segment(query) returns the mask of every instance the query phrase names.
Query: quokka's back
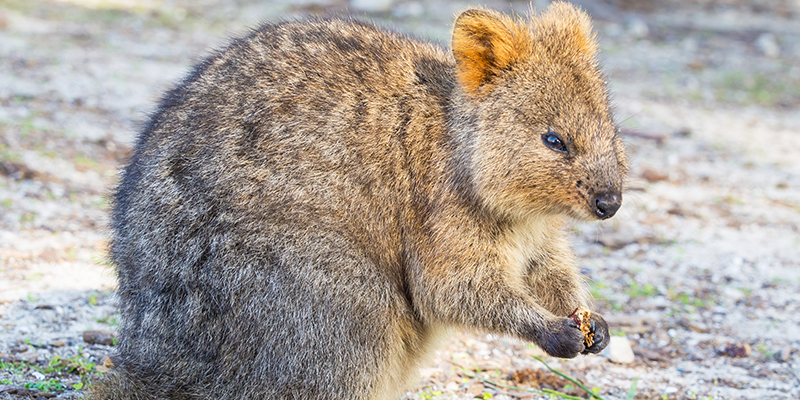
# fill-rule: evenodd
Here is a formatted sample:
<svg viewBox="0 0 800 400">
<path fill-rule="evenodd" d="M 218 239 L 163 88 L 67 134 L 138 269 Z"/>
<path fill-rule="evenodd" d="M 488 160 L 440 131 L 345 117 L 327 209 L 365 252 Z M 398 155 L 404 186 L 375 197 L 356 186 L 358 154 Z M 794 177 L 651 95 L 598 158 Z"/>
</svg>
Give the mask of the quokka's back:
<svg viewBox="0 0 800 400">
<path fill-rule="evenodd" d="M 352 398 L 357 399 L 397 398 L 416 379 L 416 369 L 446 331 L 456 326 L 514 335 L 535 342 L 552 355 L 568 357 L 601 351 L 608 341 L 607 327 L 600 314 L 592 313 L 594 344 L 587 343 L 570 314 L 590 302 L 561 230 L 565 216 L 587 219 L 611 217 L 619 206 L 626 162 L 611 114 L 603 79 L 594 62 L 595 47 L 587 15 L 564 3 L 556 3 L 544 14 L 523 22 L 486 10 L 465 11 L 455 23 L 452 55 L 438 47 L 362 23 L 343 19 L 308 20 L 265 25 L 204 61 L 164 99 L 140 136 L 114 196 L 111 255 L 118 272 L 121 309 L 120 343 L 113 373 L 91 393 L 94 399 Z"/>
</svg>

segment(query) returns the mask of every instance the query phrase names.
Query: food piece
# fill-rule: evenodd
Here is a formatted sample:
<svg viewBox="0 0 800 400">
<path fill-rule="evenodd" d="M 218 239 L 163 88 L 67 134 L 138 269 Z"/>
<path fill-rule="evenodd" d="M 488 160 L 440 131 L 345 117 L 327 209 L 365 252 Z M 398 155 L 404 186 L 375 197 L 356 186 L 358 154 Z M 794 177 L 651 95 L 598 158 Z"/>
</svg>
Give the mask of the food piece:
<svg viewBox="0 0 800 400">
<path fill-rule="evenodd" d="M 572 314 L 571 316 L 583 334 L 585 339 L 585 347 L 591 347 L 594 342 L 594 334 L 591 327 L 590 319 L 591 315 L 591 311 L 583 307 L 578 307 Z"/>
</svg>

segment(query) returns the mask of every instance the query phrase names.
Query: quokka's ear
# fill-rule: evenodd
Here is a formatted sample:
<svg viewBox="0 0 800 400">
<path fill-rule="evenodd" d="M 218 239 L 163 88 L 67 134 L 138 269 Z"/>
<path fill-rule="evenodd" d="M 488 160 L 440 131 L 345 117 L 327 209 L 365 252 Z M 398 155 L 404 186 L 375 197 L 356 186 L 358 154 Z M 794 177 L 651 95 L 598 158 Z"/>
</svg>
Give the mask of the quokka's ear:
<svg viewBox="0 0 800 400">
<path fill-rule="evenodd" d="M 593 60 L 596 55 L 598 47 L 589 16 L 582 10 L 566 2 L 556 1 L 549 6 L 546 11 L 533 21 L 535 34 L 534 40 L 544 44 L 549 50 L 561 53 L 565 56 Z"/>
<path fill-rule="evenodd" d="M 477 10 L 468 10 L 459 15 L 454 26 L 452 42 L 453 52 L 457 65 L 457 71 L 458 79 L 465 91 L 472 96 L 477 95 L 483 85 L 491 83 L 492 79 L 511 66 L 522 57 L 526 56 L 530 51 L 530 35 L 528 29 L 518 24 L 506 16 L 489 11 Z"/>
</svg>

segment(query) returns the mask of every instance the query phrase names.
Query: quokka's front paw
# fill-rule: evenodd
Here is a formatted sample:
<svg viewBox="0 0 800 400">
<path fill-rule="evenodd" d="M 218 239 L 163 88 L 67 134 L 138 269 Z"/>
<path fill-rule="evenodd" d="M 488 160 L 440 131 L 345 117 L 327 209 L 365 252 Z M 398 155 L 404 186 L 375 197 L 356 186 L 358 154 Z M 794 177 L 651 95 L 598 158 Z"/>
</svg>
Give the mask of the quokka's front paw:
<svg viewBox="0 0 800 400">
<path fill-rule="evenodd" d="M 584 344 L 584 336 L 572 318 L 557 318 L 548 322 L 544 331 L 539 333 L 538 337 L 535 341 L 548 355 L 561 358 L 573 358 L 587 350 Z"/>
<path fill-rule="evenodd" d="M 591 315 L 589 320 L 590 332 L 593 336 L 593 342 L 591 346 L 585 348 L 582 354 L 596 354 L 602 351 L 608 344 L 610 340 L 610 336 L 608 330 L 608 325 L 601 315 L 593 312 Z"/>
</svg>

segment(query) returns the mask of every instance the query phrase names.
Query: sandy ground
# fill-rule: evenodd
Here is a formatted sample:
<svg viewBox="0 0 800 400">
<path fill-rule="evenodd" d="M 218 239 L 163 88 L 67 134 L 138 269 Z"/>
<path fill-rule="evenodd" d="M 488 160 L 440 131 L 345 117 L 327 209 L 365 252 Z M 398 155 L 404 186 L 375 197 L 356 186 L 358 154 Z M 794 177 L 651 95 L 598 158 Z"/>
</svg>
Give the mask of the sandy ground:
<svg viewBox="0 0 800 400">
<path fill-rule="evenodd" d="M 800 395 L 800 111 L 800 1 L 707 1 L 610 0 L 577 2 L 593 14 L 602 45 L 602 55 L 631 159 L 631 176 L 622 210 L 607 224 L 575 224 L 572 238 L 583 272 L 589 277 L 599 311 L 607 316 L 615 335 L 629 339 L 635 355 L 634 363 L 619 364 L 602 355 L 568 360 L 545 359 L 554 367 L 577 378 L 606 398 L 624 398 L 636 379 L 636 398 L 792 399 Z M 207 52 L 261 21 L 328 12 L 347 13 L 348 2 L 309 0 L 295 3 L 255 1 L 6 0 L 0 4 L 0 363 L 0 398 L 77 397 L 81 384 L 103 371 L 102 360 L 114 347 L 83 342 L 86 329 L 115 329 L 114 274 L 105 262 L 107 196 L 137 131 L 161 93 Z M 455 334 L 423 371 L 418 385 L 405 399 L 456 398 L 538 398 L 543 396 L 500 387 L 475 378 L 521 387 L 548 388 L 586 396 L 544 369 L 537 349 L 510 338 L 468 332 Z M 350 11 L 390 27 L 447 44 L 454 15 L 468 3 L 387 1 L 384 8 Z M 25 365 L 44 366 L 56 357 L 82 359 L 94 366 L 60 375 Z M 482 2 L 499 10 L 526 12 L 530 3 Z M 54 390 L 40 384 L 55 379 L 63 386 Z M 533 1 L 541 9 L 548 1 Z"/>
</svg>

